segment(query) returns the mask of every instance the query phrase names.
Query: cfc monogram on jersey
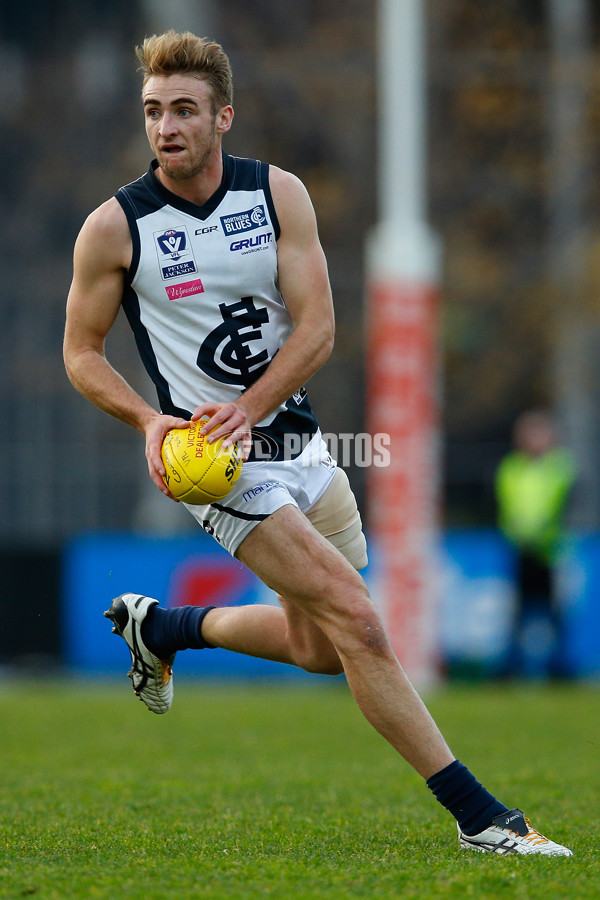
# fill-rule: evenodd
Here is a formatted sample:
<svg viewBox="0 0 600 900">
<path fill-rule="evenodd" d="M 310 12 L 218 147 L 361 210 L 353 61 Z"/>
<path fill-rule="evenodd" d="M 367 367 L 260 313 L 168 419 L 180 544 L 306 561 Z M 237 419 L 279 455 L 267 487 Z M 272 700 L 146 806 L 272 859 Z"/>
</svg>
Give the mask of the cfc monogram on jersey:
<svg viewBox="0 0 600 900">
<path fill-rule="evenodd" d="M 293 324 L 277 287 L 277 245 L 279 227 L 269 188 L 268 165 L 255 160 L 242 159 L 223 154 L 224 174 L 220 189 L 201 207 L 170 193 L 155 176 L 156 160 L 145 175 L 115 194 L 128 219 L 134 252 L 122 303 L 144 364 L 155 385 L 162 413 L 189 417 L 200 403 L 234 401 L 263 373 L 292 330 Z M 302 435 L 306 440 L 316 433 L 318 426 L 305 391 L 301 390 L 256 427 L 262 450 L 269 445 L 274 456 L 290 443 L 285 436 Z"/>
</svg>

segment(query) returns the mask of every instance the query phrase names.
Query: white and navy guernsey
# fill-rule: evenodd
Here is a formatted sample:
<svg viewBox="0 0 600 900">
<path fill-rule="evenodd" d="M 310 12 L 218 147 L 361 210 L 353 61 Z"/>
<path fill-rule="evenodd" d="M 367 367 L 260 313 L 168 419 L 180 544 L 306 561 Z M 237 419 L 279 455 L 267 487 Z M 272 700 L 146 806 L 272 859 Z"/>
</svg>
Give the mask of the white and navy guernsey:
<svg viewBox="0 0 600 900">
<path fill-rule="evenodd" d="M 220 187 L 202 207 L 181 198 L 166 189 L 154 173 L 158 164 L 154 160 L 145 176 L 117 191 L 116 197 L 127 216 L 133 243 L 133 255 L 122 303 L 146 369 L 155 384 L 161 412 L 189 419 L 195 407 L 206 401 L 223 402 L 235 400 L 258 379 L 292 331 L 292 321 L 278 288 L 277 249 L 279 225 L 271 196 L 267 164 L 254 160 L 237 158 L 223 153 L 223 177 Z M 255 427 L 251 459 L 281 458 L 284 451 L 289 459 L 297 455 L 319 428 L 304 388 Z"/>
</svg>

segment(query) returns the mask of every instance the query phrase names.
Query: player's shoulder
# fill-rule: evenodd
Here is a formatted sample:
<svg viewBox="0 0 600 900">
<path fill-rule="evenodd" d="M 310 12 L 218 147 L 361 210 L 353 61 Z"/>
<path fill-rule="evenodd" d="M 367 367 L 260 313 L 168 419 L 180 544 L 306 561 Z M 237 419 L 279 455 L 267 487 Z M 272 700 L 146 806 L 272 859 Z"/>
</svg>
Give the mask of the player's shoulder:
<svg viewBox="0 0 600 900">
<path fill-rule="evenodd" d="M 269 184 L 274 205 L 283 231 L 286 226 L 300 226 L 304 225 L 312 229 L 315 221 L 314 209 L 307 189 L 301 180 L 294 174 L 271 164 L 269 168 Z"/>
<path fill-rule="evenodd" d="M 96 237 L 110 239 L 119 234 L 126 234 L 128 230 L 127 220 L 124 212 L 120 204 L 115 197 L 111 197 L 90 213 L 84 223 L 82 230 L 91 233 Z"/>
<path fill-rule="evenodd" d="M 269 168 L 269 185 L 274 196 L 277 195 L 284 198 L 289 197 L 293 199 L 302 196 L 308 197 L 308 193 L 306 188 L 301 179 L 294 174 L 270 163 Z"/>
<path fill-rule="evenodd" d="M 88 215 L 79 233 L 76 244 L 76 253 L 95 256 L 100 253 L 108 263 L 113 263 L 126 267 L 130 252 L 130 244 L 131 240 L 126 216 L 117 200 L 113 197 L 103 203 Z"/>
</svg>

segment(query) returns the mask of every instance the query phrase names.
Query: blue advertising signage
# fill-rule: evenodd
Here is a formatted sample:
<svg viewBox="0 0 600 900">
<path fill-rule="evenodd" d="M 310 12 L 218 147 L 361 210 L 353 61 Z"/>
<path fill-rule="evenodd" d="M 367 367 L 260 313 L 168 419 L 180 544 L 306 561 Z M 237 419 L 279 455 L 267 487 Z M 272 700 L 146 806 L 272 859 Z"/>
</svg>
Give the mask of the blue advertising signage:
<svg viewBox="0 0 600 900">
<path fill-rule="evenodd" d="M 66 548 L 63 563 L 63 659 L 70 669 L 98 674 L 116 674 L 128 671 L 130 658 L 125 642 L 111 633 L 111 623 L 102 616 L 114 597 L 125 592 L 133 592 L 155 597 L 163 606 L 198 605 L 226 606 L 276 602 L 275 596 L 244 566 L 216 544 L 213 539 L 200 532 L 190 537 L 138 537 L 127 534 L 95 534 L 74 539 Z M 178 675 L 276 677 L 294 677 L 302 674 L 298 669 L 217 649 L 184 652 L 177 654 L 176 669 Z"/>
</svg>

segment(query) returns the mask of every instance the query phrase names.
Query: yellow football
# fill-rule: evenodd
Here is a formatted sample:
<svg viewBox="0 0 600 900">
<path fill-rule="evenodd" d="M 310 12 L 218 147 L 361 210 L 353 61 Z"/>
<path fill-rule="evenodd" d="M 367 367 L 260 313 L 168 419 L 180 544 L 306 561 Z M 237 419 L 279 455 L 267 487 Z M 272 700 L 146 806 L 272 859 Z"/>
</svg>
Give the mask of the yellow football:
<svg viewBox="0 0 600 900">
<path fill-rule="evenodd" d="M 172 495 L 183 502 L 195 505 L 203 505 L 210 504 L 225 497 L 229 492 L 241 473 L 242 463 L 242 450 L 239 442 L 223 450 L 221 439 L 209 444 L 206 436 L 199 432 L 207 420 L 202 420 L 190 422 L 189 427 L 172 429 L 164 437 L 161 453 L 166 472 L 163 478 Z"/>
</svg>

